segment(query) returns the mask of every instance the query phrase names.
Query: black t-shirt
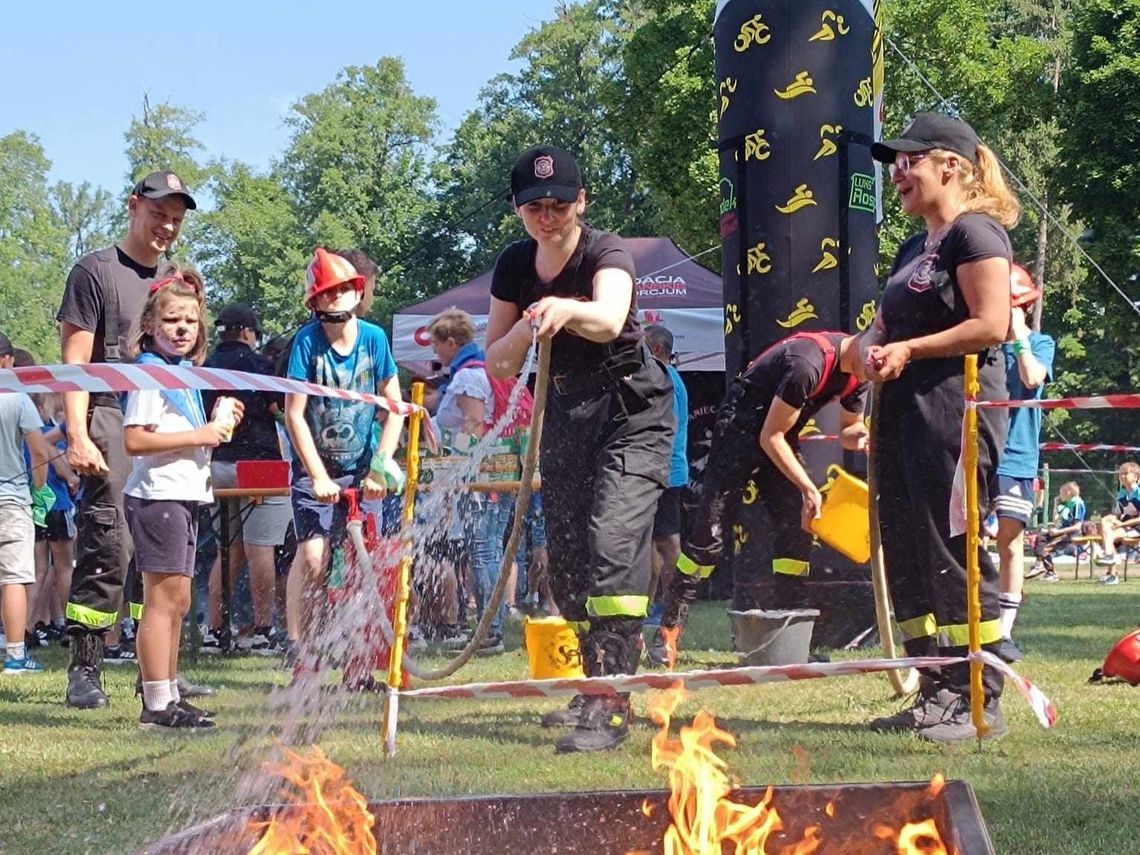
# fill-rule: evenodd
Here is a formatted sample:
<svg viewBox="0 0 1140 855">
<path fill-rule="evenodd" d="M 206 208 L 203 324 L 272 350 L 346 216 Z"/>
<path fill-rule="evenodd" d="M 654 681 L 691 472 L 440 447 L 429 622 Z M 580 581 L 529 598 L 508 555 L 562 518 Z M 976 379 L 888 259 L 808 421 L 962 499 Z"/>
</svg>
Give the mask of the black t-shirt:
<svg viewBox="0 0 1140 855">
<path fill-rule="evenodd" d="M 1012 259 L 1012 250 L 1006 230 L 989 216 L 978 213 L 966 213 L 957 218 L 937 245 L 929 249 L 924 248 L 927 234 L 923 232 L 909 239 L 899 249 L 882 297 L 881 310 L 889 342 L 936 333 L 956 326 L 970 316 L 957 280 L 958 265 L 994 257 Z"/>
<path fill-rule="evenodd" d="M 157 268 L 141 266 L 120 248 L 115 246 L 85 255 L 76 262 L 68 277 L 61 305 L 56 317 L 58 321 L 65 321 L 94 334 L 91 362 L 106 362 L 104 343 L 104 328 L 105 287 L 115 287 L 118 298 L 118 335 L 121 361 L 128 361 L 127 348 L 133 328 L 139 318 L 151 284 L 156 280 Z"/>
<path fill-rule="evenodd" d="M 836 354 L 831 372 L 819 393 L 812 397 L 812 392 L 818 387 L 826 365 L 824 350 L 812 338 L 791 336 L 772 346 L 752 362 L 738 381 L 746 387 L 748 398 L 758 404 L 765 412 L 774 398 L 778 397 L 791 407 L 802 410 L 799 419 L 788 435 L 795 437 L 807 422 L 825 405 L 839 396 L 842 408 L 853 413 L 863 413 L 868 384 L 862 382 L 849 394 L 843 395 L 852 376 L 840 370 L 838 362 L 840 344 L 845 335 L 841 333 L 824 332 L 820 334 L 830 342 Z"/>
<path fill-rule="evenodd" d="M 244 406 L 244 415 L 230 442 L 221 444 L 213 450 L 212 460 L 230 463 L 239 460 L 266 460 L 281 459 L 274 417 L 268 408 L 274 403 L 283 408 L 283 395 L 257 392 L 202 392 L 205 413 L 210 414 L 218 397 L 223 395 L 240 399 Z M 204 361 L 204 366 L 273 376 L 275 367 L 268 358 L 254 351 L 243 342 L 220 342 L 218 348 Z"/>
<path fill-rule="evenodd" d="M 604 268 L 617 268 L 636 278 L 634 263 L 620 236 L 583 226 L 577 246 L 561 272 L 549 283 L 541 282 L 536 271 L 537 241 L 528 238 L 511 244 L 498 257 L 493 274 L 491 292 L 495 298 L 515 304 L 521 312 L 543 297 L 552 296 L 592 300 L 594 295 L 594 275 Z M 551 364 L 553 371 L 565 374 L 584 374 L 596 371 L 601 363 L 610 356 L 634 352 L 641 337 L 641 330 L 636 317 L 636 289 L 633 289 L 625 323 L 616 339 L 608 343 L 591 342 L 564 329 L 552 339 Z"/>
</svg>

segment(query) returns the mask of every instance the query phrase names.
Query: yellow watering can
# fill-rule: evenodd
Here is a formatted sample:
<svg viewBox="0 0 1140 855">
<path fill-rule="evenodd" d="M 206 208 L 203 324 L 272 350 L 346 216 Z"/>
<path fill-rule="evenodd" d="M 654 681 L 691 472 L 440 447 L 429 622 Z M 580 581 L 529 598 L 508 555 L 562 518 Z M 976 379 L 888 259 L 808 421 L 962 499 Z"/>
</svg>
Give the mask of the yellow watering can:
<svg viewBox="0 0 1140 855">
<path fill-rule="evenodd" d="M 824 542 L 856 563 L 862 564 L 870 561 L 869 489 L 865 482 L 851 475 L 836 464 L 828 468 L 828 481 L 821 489 L 823 503 L 819 518 L 812 521 L 811 526 L 812 532 Z"/>
</svg>

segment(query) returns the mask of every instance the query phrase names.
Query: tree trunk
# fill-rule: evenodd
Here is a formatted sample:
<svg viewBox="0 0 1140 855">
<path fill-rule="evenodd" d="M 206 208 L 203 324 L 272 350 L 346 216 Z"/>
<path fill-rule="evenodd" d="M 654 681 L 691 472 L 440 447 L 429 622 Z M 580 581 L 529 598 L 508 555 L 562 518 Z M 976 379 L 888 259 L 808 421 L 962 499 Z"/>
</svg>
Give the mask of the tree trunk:
<svg viewBox="0 0 1140 855">
<path fill-rule="evenodd" d="M 1048 233 L 1048 218 L 1046 213 L 1048 209 L 1049 195 L 1047 190 L 1041 195 L 1042 209 L 1039 222 L 1036 256 L 1034 266 L 1034 276 L 1037 286 L 1041 291 L 1041 295 L 1036 301 L 1031 322 L 1031 329 L 1039 332 L 1041 328 L 1041 321 L 1045 296 L 1045 270 Z"/>
</svg>

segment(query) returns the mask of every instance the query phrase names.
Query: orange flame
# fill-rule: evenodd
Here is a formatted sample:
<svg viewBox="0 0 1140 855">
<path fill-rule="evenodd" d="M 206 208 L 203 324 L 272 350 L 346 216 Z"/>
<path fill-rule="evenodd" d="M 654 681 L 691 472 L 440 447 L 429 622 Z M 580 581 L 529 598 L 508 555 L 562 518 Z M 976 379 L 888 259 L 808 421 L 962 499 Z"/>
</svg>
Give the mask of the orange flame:
<svg viewBox="0 0 1140 855">
<path fill-rule="evenodd" d="M 673 627 L 661 627 L 661 631 L 662 637 L 665 643 L 667 660 L 667 670 L 674 671 L 678 653 L 678 642 L 681 631 L 681 625 Z"/>
<path fill-rule="evenodd" d="M 728 766 L 714 751 L 715 745 L 736 746 L 735 736 L 717 726 L 712 715 L 706 711 L 698 712 L 691 726 L 681 726 L 678 738 L 670 737 L 669 729 L 674 711 L 686 694 L 679 683 L 650 701 L 649 714 L 662 729 L 653 737 L 651 759 L 654 770 L 666 772 L 670 787 L 668 806 L 673 821 L 666 831 L 663 841 L 665 855 L 721 855 L 723 842 L 732 843 L 737 852 L 763 853 L 769 836 L 783 827 L 779 815 L 771 806 L 772 790 L 768 790 L 761 802 L 754 806 L 734 802 L 728 797 L 735 784 L 726 771 Z M 818 827 L 808 831 L 801 843 L 781 851 L 780 855 L 810 855 L 818 845 Z"/>
<path fill-rule="evenodd" d="M 262 834 L 248 855 L 276 855 L 288 852 L 308 852 L 323 855 L 377 855 L 377 843 L 372 830 L 375 818 L 368 809 L 366 800 L 345 776 L 342 768 L 327 759 L 320 747 L 313 747 L 308 757 L 290 751 L 286 751 L 286 762 L 279 765 L 267 765 L 270 770 L 282 776 L 289 785 L 282 789 L 282 796 L 297 809 L 286 808 L 268 822 L 250 823 L 251 830 Z"/>
<path fill-rule="evenodd" d="M 812 855 L 826 845 L 820 825 L 807 825 L 800 841 L 769 851 L 770 836 L 786 828 L 773 803 L 773 790 L 769 787 L 760 802 L 754 806 L 735 802 L 729 796 L 738 783 L 729 776 L 726 762 L 715 753 L 716 746 L 736 747 L 736 737 L 717 726 L 714 717 L 704 709 L 696 714 L 691 725 L 680 727 L 678 738 L 669 733 L 675 709 L 687 695 L 679 682 L 649 701 L 649 717 L 661 727 L 652 740 L 651 760 L 654 771 L 665 771 L 670 789 L 667 805 L 672 820 L 663 837 L 663 855 L 721 855 L 725 850 L 744 855 Z M 933 819 L 904 824 L 899 830 L 883 824 L 872 825 L 874 837 L 895 843 L 897 855 L 949 855 Z M 807 752 L 796 745 L 797 774 L 808 777 Z M 943 776 L 937 775 L 924 795 L 935 796 L 945 784 Z M 838 809 L 829 801 L 823 811 L 829 819 L 834 819 Z M 647 801 L 642 809 L 646 816 L 652 815 Z M 632 851 L 626 855 L 643 855 Z"/>
</svg>

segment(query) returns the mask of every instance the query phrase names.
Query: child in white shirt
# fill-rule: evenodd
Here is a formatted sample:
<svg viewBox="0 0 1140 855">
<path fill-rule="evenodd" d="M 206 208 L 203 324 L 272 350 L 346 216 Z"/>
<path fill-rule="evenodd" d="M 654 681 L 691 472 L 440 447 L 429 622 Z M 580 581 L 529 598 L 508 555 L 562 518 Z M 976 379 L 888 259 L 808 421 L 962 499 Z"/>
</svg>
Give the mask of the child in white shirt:
<svg viewBox="0 0 1140 855">
<path fill-rule="evenodd" d="M 179 698 L 176 677 L 182 619 L 189 609 L 195 560 L 199 504 L 213 502 L 209 476 L 210 449 L 227 440 L 234 426 L 206 420 L 200 395 L 196 390 L 172 389 L 129 392 L 124 405 L 124 445 L 134 464 L 125 486 L 124 513 L 135 548 L 136 565 L 143 578 L 143 611 L 137 635 L 137 652 L 142 681 L 143 705 L 139 729 L 194 732 L 214 727 L 213 715 Z M 142 365 L 200 364 L 206 355 L 206 335 L 204 285 L 197 273 L 171 265 L 152 286 L 140 316 L 132 353 Z M 236 418 L 240 419 L 241 407 L 235 400 Z"/>
</svg>

